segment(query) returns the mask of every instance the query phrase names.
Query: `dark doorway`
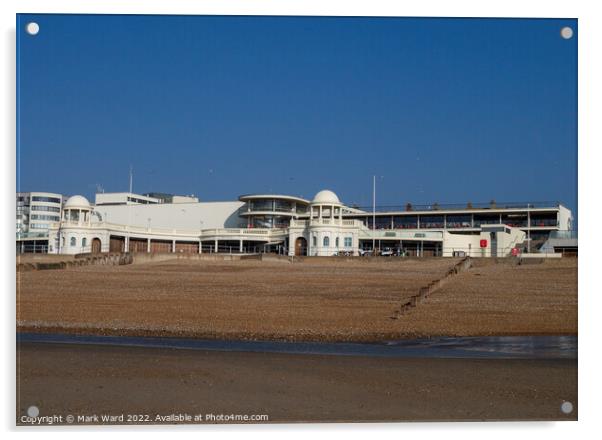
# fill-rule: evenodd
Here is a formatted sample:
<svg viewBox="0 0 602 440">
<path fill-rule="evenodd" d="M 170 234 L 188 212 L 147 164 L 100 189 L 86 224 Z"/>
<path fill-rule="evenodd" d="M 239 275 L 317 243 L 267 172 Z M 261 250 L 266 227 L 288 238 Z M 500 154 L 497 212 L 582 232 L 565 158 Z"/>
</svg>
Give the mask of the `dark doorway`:
<svg viewBox="0 0 602 440">
<path fill-rule="evenodd" d="M 306 239 L 302 237 L 298 237 L 295 242 L 295 256 L 306 256 L 307 254 L 307 243 Z"/>
<path fill-rule="evenodd" d="M 496 232 L 492 232 L 490 233 L 491 245 L 491 256 L 493 257 L 497 257 L 497 234 Z"/>
<path fill-rule="evenodd" d="M 124 252 L 125 250 L 125 237 L 114 236 L 110 236 L 110 252 Z"/>
<path fill-rule="evenodd" d="M 92 240 L 91 247 L 91 252 L 94 254 L 100 253 L 101 251 L 101 242 L 99 238 L 95 238 Z"/>
</svg>

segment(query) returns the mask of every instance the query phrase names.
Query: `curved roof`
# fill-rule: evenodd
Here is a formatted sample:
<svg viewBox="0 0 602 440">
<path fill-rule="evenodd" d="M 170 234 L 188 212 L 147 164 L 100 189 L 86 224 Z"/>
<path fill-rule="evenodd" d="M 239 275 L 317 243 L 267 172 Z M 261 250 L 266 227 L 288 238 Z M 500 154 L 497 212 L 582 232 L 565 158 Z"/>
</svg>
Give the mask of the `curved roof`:
<svg viewBox="0 0 602 440">
<path fill-rule="evenodd" d="M 69 197 L 64 206 L 64 208 L 74 208 L 87 209 L 91 209 L 91 206 L 88 200 L 84 197 L 80 195 L 75 195 L 70 197 Z"/>
<path fill-rule="evenodd" d="M 337 195 L 333 192 L 329 190 L 322 190 L 317 193 L 312 201 L 312 204 L 341 204 L 341 203 Z"/>
<path fill-rule="evenodd" d="M 292 196 L 288 195 L 272 194 L 248 194 L 239 196 L 239 200 L 244 202 L 245 201 L 260 199 L 275 199 L 293 201 L 300 203 L 307 204 L 311 203 L 309 201 L 300 197 Z"/>
</svg>

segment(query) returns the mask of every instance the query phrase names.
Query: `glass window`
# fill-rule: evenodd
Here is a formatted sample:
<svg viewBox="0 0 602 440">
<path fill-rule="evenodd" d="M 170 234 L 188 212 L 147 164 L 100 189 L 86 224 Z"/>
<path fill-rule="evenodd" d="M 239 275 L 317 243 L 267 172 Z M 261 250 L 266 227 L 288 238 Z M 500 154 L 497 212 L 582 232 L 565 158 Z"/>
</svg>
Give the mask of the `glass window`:
<svg viewBox="0 0 602 440">
<path fill-rule="evenodd" d="M 347 247 L 352 247 L 352 237 L 345 237 L 344 240 L 344 246 Z"/>
<path fill-rule="evenodd" d="M 251 211 L 273 211 L 274 207 L 273 204 L 273 200 L 267 199 L 259 199 L 257 200 L 252 200 L 251 203 Z"/>
<path fill-rule="evenodd" d="M 306 205 L 297 204 L 296 207 L 296 212 L 299 213 L 306 213 L 308 210 Z"/>
<path fill-rule="evenodd" d="M 271 216 L 253 216 L 251 222 L 252 226 L 256 228 L 272 228 L 274 225 L 274 218 Z"/>
<path fill-rule="evenodd" d="M 531 214 L 531 227 L 548 227 L 552 226 L 554 227 L 558 226 L 558 222 L 556 214 Z"/>
<path fill-rule="evenodd" d="M 60 221 L 60 218 L 58 216 L 46 215 L 42 215 L 32 214 L 30 218 L 33 220 L 39 220 L 56 221 L 56 222 Z"/>
<path fill-rule="evenodd" d="M 488 214 L 475 214 L 474 217 L 474 226 L 477 227 L 483 224 L 496 224 L 500 223 L 500 216 L 497 214 L 492 214 L 494 215 Z"/>
<path fill-rule="evenodd" d="M 444 226 L 444 219 L 442 215 L 438 215 L 440 216 L 420 216 L 420 227 L 423 228 L 443 228 Z"/>
<path fill-rule="evenodd" d="M 275 209 L 276 211 L 287 212 L 291 212 L 292 210 L 292 203 L 289 201 L 280 200 L 276 199 L 275 202 Z"/>
<path fill-rule="evenodd" d="M 415 214 L 411 216 L 396 216 L 393 218 L 394 222 L 394 228 L 399 229 L 417 229 L 418 225 L 418 218 Z"/>
<path fill-rule="evenodd" d="M 329 247 L 329 245 L 330 241 L 328 236 L 325 236 L 323 239 L 323 246 L 325 247 Z"/>
<path fill-rule="evenodd" d="M 471 227 L 471 215 L 448 215 L 446 219 L 446 224 L 447 228 L 464 228 Z"/>
<path fill-rule="evenodd" d="M 336 237 L 335 241 L 335 245 L 337 249 L 339 246 L 339 237 Z"/>
<path fill-rule="evenodd" d="M 502 217 L 502 223 L 512 227 L 526 227 L 528 218 L 526 213 L 522 214 L 518 213 L 519 214 L 504 214 Z"/>
<path fill-rule="evenodd" d="M 40 196 L 32 196 L 31 201 L 36 202 L 34 201 L 43 202 L 54 203 L 59 204 L 61 203 L 61 199 L 59 198 L 48 197 Z"/>
<path fill-rule="evenodd" d="M 312 243 L 314 247 L 317 246 L 317 237 L 315 236 L 313 236 Z"/>
<path fill-rule="evenodd" d="M 279 216 L 274 216 L 274 227 L 277 228 L 286 228 L 290 226 L 290 219 L 289 217 Z"/>
<path fill-rule="evenodd" d="M 71 237 L 70 242 L 70 246 L 74 247 L 75 245 L 76 247 L 76 239 L 75 237 Z"/>
<path fill-rule="evenodd" d="M 391 223 L 392 217 L 390 216 L 376 216 L 375 220 L 376 228 L 377 229 L 391 229 Z M 371 216 L 367 218 L 367 224 L 370 229 L 374 229 L 372 225 L 373 220 L 372 216 Z"/>
<path fill-rule="evenodd" d="M 84 247 L 85 249 L 87 241 L 86 238 L 82 238 L 82 247 Z"/>
<path fill-rule="evenodd" d="M 32 211 L 36 211 L 55 212 L 60 212 L 60 208 L 59 207 L 40 205 L 32 205 L 31 208 Z"/>
<path fill-rule="evenodd" d="M 33 223 L 28 226 L 32 229 L 49 229 L 49 225 L 48 224 L 40 223 Z"/>
</svg>

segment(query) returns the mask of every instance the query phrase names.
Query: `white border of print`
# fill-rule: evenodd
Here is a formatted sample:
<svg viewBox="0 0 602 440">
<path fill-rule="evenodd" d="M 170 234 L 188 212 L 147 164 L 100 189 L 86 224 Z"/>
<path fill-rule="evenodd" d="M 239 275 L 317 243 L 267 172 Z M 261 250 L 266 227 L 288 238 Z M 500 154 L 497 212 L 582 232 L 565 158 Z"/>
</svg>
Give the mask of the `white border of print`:
<svg viewBox="0 0 602 440">
<path fill-rule="evenodd" d="M 168 431 L 196 436 L 219 435 L 235 436 L 243 434 L 250 439 L 272 437 L 304 438 L 317 435 L 338 435 L 353 439 L 369 434 L 383 436 L 419 436 L 423 438 L 469 439 L 486 437 L 490 440 L 501 439 L 523 434 L 532 436 L 545 435 L 547 439 L 561 439 L 592 434 L 598 420 L 600 384 L 596 352 L 601 319 L 596 319 L 595 312 L 601 304 L 599 291 L 593 282 L 600 245 L 594 232 L 594 220 L 602 218 L 600 198 L 595 189 L 602 187 L 600 179 L 601 114 L 594 111 L 600 108 L 602 68 L 601 63 L 602 22 L 592 1 L 565 1 L 527 2 L 523 0 L 487 1 L 464 0 L 446 1 L 322 0 L 291 1 L 223 0 L 198 1 L 182 0 L 155 0 L 135 1 L 115 0 L 93 1 L 55 0 L 51 1 L 33 0 L 12 1 L 6 0 L 0 3 L 2 26 L 2 85 L 1 130 L 4 142 L 2 180 L 5 203 L 2 218 L 2 279 L 4 283 L 3 299 L 5 356 L 1 366 L 5 392 L 1 404 L 2 428 L 12 434 L 62 438 L 69 435 L 80 435 L 76 430 L 86 430 L 86 435 L 105 436 L 107 429 L 114 436 L 125 437 L 135 430 L 145 430 L 144 436 L 162 439 Z M 579 262 L 579 422 L 529 423 L 442 423 L 294 425 L 210 426 L 75 428 L 15 428 L 15 358 L 14 341 L 15 307 L 14 207 L 12 203 L 15 186 L 15 17 L 16 13 L 105 13 L 267 15 L 401 16 L 480 17 L 556 17 L 579 18 L 579 199 L 586 202 L 579 204 L 580 253 Z"/>
</svg>

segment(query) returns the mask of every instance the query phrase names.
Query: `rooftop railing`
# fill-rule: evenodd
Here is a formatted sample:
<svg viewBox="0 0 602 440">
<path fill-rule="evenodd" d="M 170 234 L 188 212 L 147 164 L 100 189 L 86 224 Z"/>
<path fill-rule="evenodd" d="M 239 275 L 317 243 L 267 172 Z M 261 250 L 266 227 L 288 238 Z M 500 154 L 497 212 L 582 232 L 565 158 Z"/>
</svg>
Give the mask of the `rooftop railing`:
<svg viewBox="0 0 602 440">
<path fill-rule="evenodd" d="M 490 202 L 454 204 L 440 204 L 436 203 L 430 204 L 416 204 L 394 205 L 386 205 L 376 206 L 376 212 L 389 212 L 398 211 L 402 212 L 423 211 L 439 211 L 462 210 L 476 210 L 489 209 L 493 210 L 500 209 L 540 209 L 545 208 L 556 209 L 562 204 L 557 201 L 539 201 L 535 202 Z M 351 208 L 359 209 L 368 212 L 372 212 L 373 206 L 360 206 L 352 205 Z"/>
</svg>

